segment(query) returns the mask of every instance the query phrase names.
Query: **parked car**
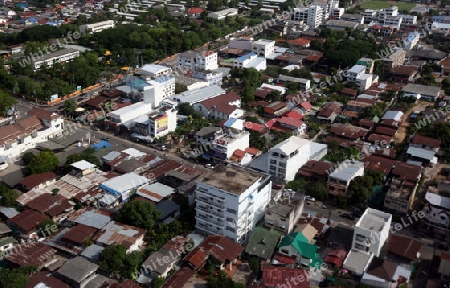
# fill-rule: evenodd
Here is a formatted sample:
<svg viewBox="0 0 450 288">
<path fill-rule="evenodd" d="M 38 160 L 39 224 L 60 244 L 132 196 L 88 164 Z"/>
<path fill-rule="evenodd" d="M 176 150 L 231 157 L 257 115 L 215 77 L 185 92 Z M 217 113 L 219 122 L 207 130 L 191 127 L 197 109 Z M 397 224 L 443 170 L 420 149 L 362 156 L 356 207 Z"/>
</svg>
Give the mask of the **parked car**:
<svg viewBox="0 0 450 288">
<path fill-rule="evenodd" d="M 2 171 L 8 168 L 9 166 L 6 162 L 2 162 L 1 164 L 0 162 L 0 171 Z"/>
<path fill-rule="evenodd" d="M 155 145 L 154 147 L 159 150 L 162 151 L 166 151 L 167 149 L 165 145 Z"/>
<path fill-rule="evenodd" d="M 108 137 L 104 137 L 100 140 L 107 141 L 107 142 L 111 139 Z"/>
<path fill-rule="evenodd" d="M 353 221 L 355 220 L 355 216 L 351 215 L 353 214 L 346 213 L 342 213 L 341 215 L 340 213 L 340 217 L 342 217 Z"/>
<path fill-rule="evenodd" d="M 205 168 L 212 169 L 215 167 L 211 164 L 205 164 Z"/>
<path fill-rule="evenodd" d="M 317 200 L 315 198 L 308 195 L 304 198 L 308 201 L 314 202 Z"/>
<path fill-rule="evenodd" d="M 181 157 L 185 159 L 190 159 L 191 158 L 189 154 L 185 153 L 183 153 L 182 152 Z"/>
<path fill-rule="evenodd" d="M 100 131 L 100 129 L 96 126 L 92 126 L 91 130 L 92 129 L 94 131 Z"/>
</svg>

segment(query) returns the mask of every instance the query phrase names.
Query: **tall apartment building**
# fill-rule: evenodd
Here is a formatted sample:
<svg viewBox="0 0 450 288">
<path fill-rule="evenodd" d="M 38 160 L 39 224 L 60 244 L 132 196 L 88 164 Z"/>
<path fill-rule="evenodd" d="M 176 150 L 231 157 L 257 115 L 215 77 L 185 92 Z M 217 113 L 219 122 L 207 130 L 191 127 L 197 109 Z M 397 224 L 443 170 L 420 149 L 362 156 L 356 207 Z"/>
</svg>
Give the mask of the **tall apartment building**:
<svg viewBox="0 0 450 288">
<path fill-rule="evenodd" d="M 275 41 L 269 40 L 261 39 L 252 43 L 252 50 L 256 55 L 266 57 L 274 53 Z"/>
<path fill-rule="evenodd" d="M 389 236 L 390 228 L 392 220 L 392 215 L 375 209 L 367 208 L 355 226 L 352 244 L 352 248 L 342 266 L 357 275 L 363 275 L 369 264 L 370 264 L 374 256 L 380 256 L 380 252 Z"/>
<path fill-rule="evenodd" d="M 313 4 L 321 7 L 323 12 L 322 13 L 322 18 L 323 22 L 324 22 L 329 19 L 333 12 L 333 9 L 338 8 L 339 8 L 339 1 L 337 0 L 315 0 Z"/>
<path fill-rule="evenodd" d="M 218 62 L 217 53 L 211 50 L 205 51 L 198 53 L 193 51 L 189 51 L 181 53 L 177 55 L 177 65 L 184 69 L 197 70 L 195 69 L 202 70 L 214 70 L 218 68 Z"/>
<path fill-rule="evenodd" d="M 196 182 L 195 198 L 196 206 L 196 229 L 205 234 L 212 234 L 226 236 L 232 239 L 238 243 L 244 242 L 248 233 L 253 229 L 260 219 L 264 216 L 265 208 L 269 203 L 271 195 L 271 185 L 270 176 L 254 171 L 231 166 L 218 165 L 199 178 Z"/>
<path fill-rule="evenodd" d="M 214 70 L 218 68 L 218 57 L 217 53 L 211 50 L 207 51 L 205 51 L 201 52 L 196 55 L 196 59 L 195 68 L 201 70 Z"/>
<path fill-rule="evenodd" d="M 323 8 L 317 5 L 313 5 L 308 8 L 294 8 L 293 11 L 292 16 L 292 20 L 298 21 L 302 21 L 305 23 L 312 29 L 318 28 L 323 22 Z"/>
<path fill-rule="evenodd" d="M 368 24 L 375 20 L 377 20 L 376 15 L 377 15 L 377 11 L 373 9 L 366 9 L 360 13 L 363 17 L 364 15 L 364 24 Z"/>
<path fill-rule="evenodd" d="M 378 16 L 379 22 L 384 24 L 387 17 L 391 17 L 393 16 L 395 17 L 399 15 L 398 11 L 398 7 L 396 6 L 391 6 L 391 7 L 383 9 L 380 10 Z"/>
<path fill-rule="evenodd" d="M 101 22 L 90 24 L 80 25 L 79 28 L 80 33 L 87 33 L 91 34 L 100 32 L 106 29 L 113 28 L 115 27 L 115 22 L 112 20 L 107 20 Z"/>
<path fill-rule="evenodd" d="M 169 98 L 175 94 L 175 78 L 172 76 L 161 76 L 153 80 L 147 82 L 147 85 L 142 86 L 143 96 L 145 103 L 151 103 L 153 108 L 159 107 L 161 102 L 165 99 Z"/>
</svg>

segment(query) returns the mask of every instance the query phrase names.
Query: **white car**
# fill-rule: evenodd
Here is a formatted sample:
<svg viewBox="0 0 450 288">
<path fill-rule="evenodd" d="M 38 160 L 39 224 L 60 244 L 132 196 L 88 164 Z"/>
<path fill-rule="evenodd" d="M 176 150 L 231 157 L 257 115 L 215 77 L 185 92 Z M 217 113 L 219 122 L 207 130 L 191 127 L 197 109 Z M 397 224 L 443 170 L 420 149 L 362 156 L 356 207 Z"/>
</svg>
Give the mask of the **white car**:
<svg viewBox="0 0 450 288">
<path fill-rule="evenodd" d="M 5 162 L 4 162 L 0 164 L 0 171 L 2 171 L 8 168 L 10 166 Z"/>
<path fill-rule="evenodd" d="M 308 201 L 314 202 L 317 200 L 315 198 L 308 195 L 304 198 Z"/>
<path fill-rule="evenodd" d="M 212 169 L 215 167 L 211 164 L 205 164 L 205 168 Z"/>
</svg>

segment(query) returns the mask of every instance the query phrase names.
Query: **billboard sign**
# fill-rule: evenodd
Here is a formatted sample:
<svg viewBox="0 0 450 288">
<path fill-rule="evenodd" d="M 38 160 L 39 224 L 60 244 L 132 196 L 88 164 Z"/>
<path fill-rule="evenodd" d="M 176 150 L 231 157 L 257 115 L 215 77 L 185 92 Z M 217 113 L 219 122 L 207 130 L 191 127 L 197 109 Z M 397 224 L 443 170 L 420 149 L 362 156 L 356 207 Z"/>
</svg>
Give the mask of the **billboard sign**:
<svg viewBox="0 0 450 288">
<path fill-rule="evenodd" d="M 168 117 L 169 116 L 165 115 L 156 120 L 156 129 L 157 133 L 161 132 L 168 129 Z"/>
</svg>

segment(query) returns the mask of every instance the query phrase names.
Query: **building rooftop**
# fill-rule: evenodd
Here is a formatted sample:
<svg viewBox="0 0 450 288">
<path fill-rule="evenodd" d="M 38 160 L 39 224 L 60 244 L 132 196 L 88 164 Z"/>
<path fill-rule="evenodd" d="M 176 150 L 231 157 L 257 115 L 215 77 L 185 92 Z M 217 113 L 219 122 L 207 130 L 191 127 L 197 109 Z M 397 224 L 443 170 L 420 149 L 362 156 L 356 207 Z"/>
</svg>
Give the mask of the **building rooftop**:
<svg viewBox="0 0 450 288">
<path fill-rule="evenodd" d="M 441 87 L 421 85 L 417 84 L 409 83 L 402 89 L 402 92 L 406 93 L 419 94 L 428 96 L 432 96 L 436 98 L 438 97 L 441 89 Z"/>
<path fill-rule="evenodd" d="M 78 256 L 67 261 L 65 263 L 57 272 L 59 274 L 75 282 L 76 283 L 80 283 L 84 281 L 89 275 L 97 270 L 99 266 L 93 263 L 82 257 Z"/>
<path fill-rule="evenodd" d="M 363 215 L 362 216 L 356 224 L 355 227 L 359 227 L 363 229 L 380 232 L 382 230 L 388 220 L 392 218 L 392 215 L 387 213 L 382 212 L 378 210 L 367 208 Z"/>
<path fill-rule="evenodd" d="M 287 155 L 289 155 L 294 152 L 308 145 L 310 145 L 310 140 L 305 139 L 295 136 L 291 136 L 291 137 L 276 145 L 273 148 L 269 149 L 272 151 L 279 150 Z"/>
<path fill-rule="evenodd" d="M 126 225 L 113 221 L 111 221 L 98 232 L 93 238 L 93 240 L 99 243 L 106 245 L 123 245 L 127 247 L 127 249 L 131 247 L 138 239 L 144 235 L 146 231 L 142 229 L 135 227 Z"/>
<path fill-rule="evenodd" d="M 344 268 L 356 273 L 357 274 L 361 275 L 364 273 L 365 269 L 370 261 L 373 255 L 364 253 L 358 250 L 351 250 L 348 255 L 344 262 L 343 268 L 344 266 Z"/>
<path fill-rule="evenodd" d="M 361 169 L 364 169 L 364 163 L 359 161 L 355 161 L 347 160 L 342 163 L 330 174 L 330 178 L 338 179 L 339 180 L 344 181 L 348 181 L 354 177 L 355 173 Z"/>
<path fill-rule="evenodd" d="M 79 170 L 83 171 L 88 169 L 92 169 L 96 167 L 96 165 L 92 164 L 89 162 L 85 160 L 81 160 L 77 162 L 76 162 L 70 165 L 73 167 Z"/>
<path fill-rule="evenodd" d="M 101 184 L 101 188 L 102 188 L 115 195 L 119 196 L 127 191 L 138 187 L 146 184 L 149 182 L 147 178 L 136 174 L 131 172 L 111 179 L 106 181 Z"/>
<path fill-rule="evenodd" d="M 228 167 L 223 165 L 218 165 L 199 178 L 196 182 L 202 183 L 216 188 L 236 194 L 240 194 L 242 193 L 257 181 L 261 181 L 269 176 L 265 174 L 260 173 L 247 169 L 243 169 L 233 166 Z"/>
</svg>

